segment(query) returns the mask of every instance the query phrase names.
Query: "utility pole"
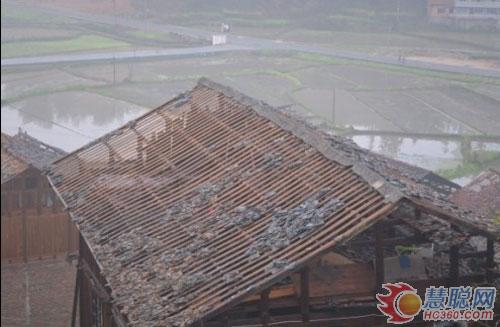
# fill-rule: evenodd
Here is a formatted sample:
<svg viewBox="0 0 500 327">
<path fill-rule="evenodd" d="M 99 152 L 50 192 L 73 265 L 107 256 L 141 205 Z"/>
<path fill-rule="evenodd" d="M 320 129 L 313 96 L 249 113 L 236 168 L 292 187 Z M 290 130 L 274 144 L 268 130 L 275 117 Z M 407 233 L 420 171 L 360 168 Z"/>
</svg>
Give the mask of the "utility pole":
<svg viewBox="0 0 500 327">
<path fill-rule="evenodd" d="M 117 25 L 116 8 L 116 0 L 113 0 L 113 9 L 114 27 L 114 31 L 116 34 L 117 29 Z M 114 49 L 113 51 L 113 85 L 115 85 L 116 81 L 116 59 Z"/>
<path fill-rule="evenodd" d="M 335 127 L 335 121 L 336 103 L 336 90 L 337 89 L 333 88 L 333 94 L 332 92 L 333 97 L 332 106 L 332 118 L 331 116 L 332 122 L 332 126 Z"/>
<path fill-rule="evenodd" d="M 397 28 L 399 31 L 400 21 L 400 0 L 396 0 L 397 2 Z"/>
</svg>

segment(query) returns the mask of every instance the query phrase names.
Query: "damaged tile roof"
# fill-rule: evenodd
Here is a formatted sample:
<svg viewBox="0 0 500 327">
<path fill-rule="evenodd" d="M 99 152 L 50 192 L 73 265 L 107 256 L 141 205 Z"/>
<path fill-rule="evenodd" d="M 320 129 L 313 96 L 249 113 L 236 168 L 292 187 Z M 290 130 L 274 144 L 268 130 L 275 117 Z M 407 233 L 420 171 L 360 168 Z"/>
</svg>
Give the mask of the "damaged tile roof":
<svg viewBox="0 0 500 327">
<path fill-rule="evenodd" d="M 493 169 L 489 169 L 478 176 L 467 185 L 452 194 L 451 199 L 458 205 L 463 208 L 467 208 L 486 220 L 490 224 L 500 225 L 500 172 Z"/>
<path fill-rule="evenodd" d="M 431 211 L 438 216 L 444 216 L 453 223 L 500 240 L 500 226 L 484 216 L 481 212 L 474 211 L 468 206 L 462 207 L 450 199 L 450 195 L 460 190 L 460 186 L 424 169 L 407 164 L 372 152 L 359 147 L 353 142 L 337 136 L 329 137 L 331 147 L 349 159 L 351 163 L 355 163 L 354 168 L 356 172 L 356 165 L 360 166 L 362 170 L 366 169 L 381 176 L 387 184 L 401 192 L 401 196 L 408 200 L 414 205 L 423 207 Z"/>
<path fill-rule="evenodd" d="M 63 150 L 50 146 L 30 136 L 26 132 L 20 131 L 16 135 L 10 136 L 2 132 L 1 137 L 1 151 L 2 157 L 1 161 L 2 165 L 2 183 L 6 182 L 16 175 L 27 169 L 30 165 L 35 167 L 40 170 L 43 170 L 49 166 L 52 162 L 66 154 Z"/>
<path fill-rule="evenodd" d="M 27 164 L 22 160 L 7 150 L 5 146 L 10 140 L 10 136 L 3 133 L 1 135 L 1 183 L 7 182 L 11 178 L 16 175 L 22 172 L 28 168 L 28 164 Z"/>
<path fill-rule="evenodd" d="M 202 318 L 211 317 L 248 296 L 273 284 L 321 253 L 350 238 L 396 209 L 399 200 L 413 198 L 438 204 L 439 209 L 447 210 L 451 204 L 446 200 L 449 185 L 441 189 L 424 180 L 429 174 L 363 150 L 342 138 L 326 134 L 283 109 L 276 109 L 206 79 L 201 79 L 194 89 L 78 150 L 53 164 L 49 176 L 94 254 L 111 289 L 114 302 L 132 325 L 148 326 L 167 325 L 185 325 Z"/>
</svg>

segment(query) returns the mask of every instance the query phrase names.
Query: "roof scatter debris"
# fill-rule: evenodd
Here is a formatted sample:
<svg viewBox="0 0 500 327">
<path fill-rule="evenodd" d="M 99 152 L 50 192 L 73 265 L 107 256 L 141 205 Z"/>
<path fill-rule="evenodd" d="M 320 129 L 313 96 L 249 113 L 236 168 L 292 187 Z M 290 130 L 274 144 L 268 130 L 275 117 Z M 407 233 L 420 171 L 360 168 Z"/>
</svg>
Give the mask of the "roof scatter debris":
<svg viewBox="0 0 500 327">
<path fill-rule="evenodd" d="M 110 284 L 116 285 L 113 289 L 113 297 L 123 305 L 122 313 L 127 313 L 132 325 L 137 321 L 142 326 L 147 322 L 152 323 L 165 320 L 171 314 L 196 297 L 197 292 L 191 289 L 211 278 L 210 274 L 195 272 L 190 274 L 186 268 L 194 259 L 207 255 L 208 247 L 201 242 L 196 241 L 190 246 L 169 251 L 161 256 L 157 261 L 154 256 L 146 255 L 144 261 L 139 264 L 132 264 L 130 260 L 140 255 L 150 254 L 159 249 L 160 241 L 156 238 L 145 235 L 141 228 L 137 228 L 112 240 L 97 248 L 100 260 L 105 264 L 105 271 L 112 270 L 107 273 Z M 192 313 L 182 319 L 187 321 L 196 320 L 196 316 Z M 166 296 L 170 291 L 176 298 Z M 134 310 L 129 309 L 136 306 Z"/>
<path fill-rule="evenodd" d="M 295 238 L 302 238 L 312 232 L 325 223 L 325 219 L 332 216 L 335 212 L 343 208 L 344 204 L 340 199 L 333 197 L 321 207 L 320 200 L 329 190 L 323 189 L 295 207 L 290 209 L 275 209 L 272 213 L 272 218 L 267 228 L 250 246 L 247 251 L 247 255 L 252 259 L 256 258 L 267 251 L 276 251 L 289 245 Z"/>
<path fill-rule="evenodd" d="M 176 108 L 180 107 L 189 102 L 189 101 L 191 97 L 187 94 L 182 94 L 174 103 L 174 107 Z"/>
<path fill-rule="evenodd" d="M 63 176 L 59 174 L 57 175 L 51 176 L 51 180 L 54 186 L 57 187 L 61 185 L 63 181 Z"/>
<path fill-rule="evenodd" d="M 151 253 L 159 247 L 161 243 L 157 238 L 144 234 L 141 228 L 136 228 L 128 232 L 120 235 L 114 239 L 109 240 L 107 235 L 99 233 L 95 234 L 96 243 L 101 244 L 101 248 L 106 252 L 111 251 L 114 258 L 124 266 L 132 259 L 141 254 Z"/>
<path fill-rule="evenodd" d="M 2 132 L 1 135 L 1 180 L 2 184 L 8 181 L 18 174 L 24 171 L 30 166 L 32 166 L 39 170 L 44 171 L 57 159 L 65 155 L 63 150 L 50 146 L 30 136 L 24 131 L 20 130 L 16 135 L 10 136 Z"/>
<path fill-rule="evenodd" d="M 191 216 L 193 212 L 193 206 L 187 201 L 179 201 L 174 203 L 168 208 L 167 209 L 164 218 L 165 220 L 169 220 L 173 219 L 180 220 L 187 218 Z"/>
<path fill-rule="evenodd" d="M 257 206 L 238 206 L 234 211 L 234 218 L 235 224 L 242 227 L 247 226 L 261 218 L 263 214 L 263 209 Z"/>
<path fill-rule="evenodd" d="M 238 150 L 242 149 L 252 144 L 252 141 L 248 140 L 243 140 L 237 143 L 232 146 L 233 149 Z"/>
<path fill-rule="evenodd" d="M 288 260 L 284 259 L 275 259 L 277 260 L 273 260 L 270 264 L 266 266 L 265 271 L 271 273 L 271 274 L 275 274 L 284 269 L 293 269 L 294 263 Z"/>
<path fill-rule="evenodd" d="M 192 262 L 195 258 L 196 259 L 207 257 L 214 253 L 214 250 L 208 246 L 200 239 L 195 239 L 190 245 L 183 247 L 175 248 L 168 251 L 162 254 L 161 259 L 165 265 L 170 266 L 175 266 L 179 267 L 185 266 Z"/>
<path fill-rule="evenodd" d="M 168 207 L 163 218 L 164 220 L 168 221 L 172 219 L 177 220 L 182 220 L 191 217 L 195 209 L 207 204 L 215 197 L 224 190 L 232 187 L 236 179 L 232 177 L 227 177 L 217 182 L 207 182 L 201 185 L 192 191 L 192 197 L 175 202 Z"/>
<path fill-rule="evenodd" d="M 75 192 L 63 192 L 62 196 L 63 196 L 68 209 L 74 208 L 84 204 L 87 196 L 87 191 L 86 189 L 82 189 Z"/>
<path fill-rule="evenodd" d="M 303 160 L 296 160 L 296 161 L 289 163 L 288 166 L 290 169 L 293 169 L 302 167 L 304 164 Z"/>
<path fill-rule="evenodd" d="M 276 197 L 277 193 L 277 192 L 272 190 L 267 192 L 264 195 L 265 198 L 267 199 L 271 199 L 275 197 Z"/>
<path fill-rule="evenodd" d="M 278 153 L 268 153 L 264 155 L 264 161 L 262 165 L 264 169 L 270 169 L 278 167 L 283 163 L 283 157 Z"/>
<path fill-rule="evenodd" d="M 208 276 L 204 274 L 200 273 L 195 273 L 193 274 L 182 274 L 177 278 L 177 282 L 172 285 L 172 287 L 174 291 L 174 293 L 178 294 L 193 287 L 194 286 L 207 280 Z"/>
<path fill-rule="evenodd" d="M 344 138 L 332 136 L 291 116 L 285 111 L 279 111 L 228 88 L 206 80 L 201 80 L 194 89 L 137 120 L 139 126 L 152 126 L 147 135 L 166 135 L 144 140 L 142 145 L 147 153 L 161 155 L 169 148 L 169 162 L 175 163 L 175 169 L 159 169 L 156 156 L 135 159 L 116 156 L 114 163 L 108 162 L 109 151 L 105 144 L 106 136 L 53 164 L 49 177 L 65 201 L 74 202 L 75 207 L 69 209 L 112 291 L 112 302 L 125 314 L 131 326 L 174 326 L 185 325 L 207 316 L 263 287 L 268 276 L 292 273 L 298 262 L 285 258 L 284 252 L 305 258 L 318 243 L 336 245 L 338 240 L 352 238 L 356 232 L 351 226 L 368 227 L 370 220 L 382 219 L 405 201 L 428 206 L 438 206 L 461 222 L 470 223 L 469 217 L 451 207 L 445 190 L 455 187 L 427 171 L 368 152 Z M 115 136 L 116 153 L 131 153 L 133 144 L 127 141 L 127 134 Z M 211 149 L 210 156 L 199 155 L 199 145 L 182 140 L 191 137 L 201 140 Z M 219 128 L 196 129 L 208 119 L 228 122 Z M 477 228 L 498 236 L 499 225 L 477 223 Z M 90 148 L 85 170 L 76 168 L 83 150 Z M 179 111 L 193 123 L 176 124 L 172 116 Z M 349 188 L 349 196 L 339 198 L 337 190 Z M 245 139 L 235 139 L 233 135 L 245 135 Z M 165 128 L 165 122 L 172 122 L 171 128 Z M 77 195 L 83 188 L 88 192 Z"/>
<path fill-rule="evenodd" d="M 283 136 L 278 138 L 277 138 L 273 140 L 273 143 L 283 143 L 285 140 L 285 136 Z"/>
<path fill-rule="evenodd" d="M 413 226 L 413 228 L 418 230 L 430 240 L 433 241 L 434 245 L 437 247 L 436 250 L 447 250 L 451 244 L 459 245 L 465 242 L 468 234 L 455 225 L 453 229 L 451 223 L 434 217 L 430 215 L 423 213 L 418 221 L 412 218 L 411 212 L 413 208 L 406 204 L 400 206 L 397 212 L 397 217 L 405 222 L 409 226 Z"/>
<path fill-rule="evenodd" d="M 233 283 L 241 278 L 241 273 L 240 275 L 239 271 L 232 271 L 225 274 L 224 274 L 222 278 L 225 285 L 227 285 Z"/>
</svg>

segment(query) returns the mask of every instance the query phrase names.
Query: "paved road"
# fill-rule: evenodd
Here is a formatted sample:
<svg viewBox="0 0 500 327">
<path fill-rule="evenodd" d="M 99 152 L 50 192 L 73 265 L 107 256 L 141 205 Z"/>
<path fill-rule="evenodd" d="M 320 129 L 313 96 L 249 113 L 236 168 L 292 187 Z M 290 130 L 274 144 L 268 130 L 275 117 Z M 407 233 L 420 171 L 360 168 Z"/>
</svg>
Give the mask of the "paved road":
<svg viewBox="0 0 500 327">
<path fill-rule="evenodd" d="M 238 36 L 230 35 L 229 40 L 230 45 L 220 46 L 211 46 L 175 49 L 147 50 L 91 53 L 66 54 L 46 56 L 2 59 L 1 66 L 10 66 L 78 62 L 104 60 L 114 60 L 136 59 L 160 57 L 172 57 L 209 54 L 231 51 L 266 50 L 287 50 L 326 55 L 338 58 L 360 60 L 423 69 L 500 78 L 500 71 L 496 70 L 441 64 L 407 59 L 402 63 L 395 57 L 383 56 L 336 50 L 302 43 L 282 42 L 261 38 Z M 79 20 L 100 24 L 122 26 L 145 30 L 177 34 L 209 41 L 213 32 L 173 25 L 162 24 L 136 19 L 116 16 L 88 14 L 59 8 L 47 7 L 39 5 L 38 9 L 45 12 Z M 17 4 L 9 1 L 13 6 Z"/>
<path fill-rule="evenodd" d="M 250 48 L 236 45 L 226 45 L 217 47 L 210 46 L 187 48 L 176 48 L 148 50 L 125 51 L 94 53 L 65 54 L 57 55 L 52 55 L 36 57 L 25 57 L 1 59 L 1 67 L 11 66 L 30 65 L 49 64 L 92 61 L 121 60 L 159 58 L 197 56 L 208 55 L 223 52 L 251 50 Z"/>
</svg>

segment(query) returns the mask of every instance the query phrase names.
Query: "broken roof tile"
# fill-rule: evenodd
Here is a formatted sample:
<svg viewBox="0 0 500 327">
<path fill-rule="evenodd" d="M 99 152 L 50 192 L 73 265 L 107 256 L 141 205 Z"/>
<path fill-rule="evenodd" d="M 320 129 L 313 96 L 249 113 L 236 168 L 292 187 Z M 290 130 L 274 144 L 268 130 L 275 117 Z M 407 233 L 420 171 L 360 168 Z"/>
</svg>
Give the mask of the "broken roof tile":
<svg viewBox="0 0 500 327">
<path fill-rule="evenodd" d="M 378 156 L 374 157 L 344 139 L 329 135 L 283 110 L 276 109 L 247 97 L 227 87 L 202 79 L 194 89 L 137 119 L 134 124 L 134 133 L 127 133 L 130 124 L 72 153 L 53 164 L 49 177 L 60 176 L 56 187 L 66 204 L 71 203 L 70 211 L 103 270 L 103 274 L 111 288 L 115 303 L 133 325 L 162 325 L 187 324 L 202 318 L 206 318 L 285 277 L 322 251 L 350 238 L 394 210 L 399 200 L 416 194 L 433 202 L 436 190 L 421 180 L 428 172 Z M 104 160 L 111 155 L 109 147 L 101 146 L 102 140 L 114 144 L 113 151 L 123 154 L 111 162 Z M 85 189 L 85 201 L 74 201 L 73 195 Z"/>
</svg>

